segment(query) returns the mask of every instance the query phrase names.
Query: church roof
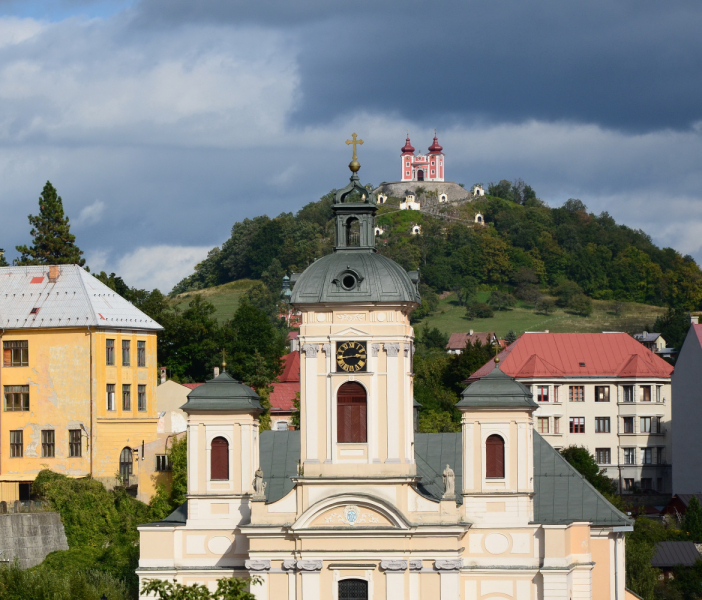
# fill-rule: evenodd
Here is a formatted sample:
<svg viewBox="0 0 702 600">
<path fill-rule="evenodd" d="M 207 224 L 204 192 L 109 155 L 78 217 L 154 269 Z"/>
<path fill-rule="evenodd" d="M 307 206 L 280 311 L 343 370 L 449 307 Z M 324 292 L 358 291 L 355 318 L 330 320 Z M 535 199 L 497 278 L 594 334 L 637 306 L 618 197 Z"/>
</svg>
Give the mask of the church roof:
<svg viewBox="0 0 702 600">
<path fill-rule="evenodd" d="M 252 388 L 234 379 L 227 373 L 223 372 L 219 376 L 192 390 L 187 396 L 188 400 L 181 408 L 185 412 L 206 410 L 225 411 L 239 410 L 263 412 L 263 408 L 259 402 L 260 398 Z"/>
<path fill-rule="evenodd" d="M 409 135 L 407 135 L 406 142 L 404 146 L 401 149 L 402 154 L 413 154 L 415 150 L 415 148 L 411 145 Z"/>
<path fill-rule="evenodd" d="M 455 406 L 459 408 L 538 408 L 538 404 L 533 399 L 533 394 L 522 384 L 502 371 L 498 365 L 490 373 L 468 385 L 461 394 L 461 399 Z"/>
</svg>

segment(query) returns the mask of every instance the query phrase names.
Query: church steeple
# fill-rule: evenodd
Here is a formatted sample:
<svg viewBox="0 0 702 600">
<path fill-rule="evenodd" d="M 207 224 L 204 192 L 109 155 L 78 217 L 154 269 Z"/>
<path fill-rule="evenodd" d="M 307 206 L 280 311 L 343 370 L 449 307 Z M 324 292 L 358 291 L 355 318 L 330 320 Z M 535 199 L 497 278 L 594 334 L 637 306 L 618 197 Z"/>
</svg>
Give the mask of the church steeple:
<svg viewBox="0 0 702 600">
<path fill-rule="evenodd" d="M 353 133 L 352 140 L 346 140 L 347 145 L 353 144 L 353 157 L 349 167 L 352 172 L 349 184 L 344 188 L 336 192 L 333 207 L 336 225 L 336 243 L 334 248 L 335 252 L 376 252 L 375 243 L 374 218 L 377 208 L 377 201 L 375 196 L 367 189 L 360 184 L 358 172 L 361 166 L 357 159 L 356 152 L 356 144 L 363 144 L 363 140 L 357 140 L 357 134 Z"/>
</svg>

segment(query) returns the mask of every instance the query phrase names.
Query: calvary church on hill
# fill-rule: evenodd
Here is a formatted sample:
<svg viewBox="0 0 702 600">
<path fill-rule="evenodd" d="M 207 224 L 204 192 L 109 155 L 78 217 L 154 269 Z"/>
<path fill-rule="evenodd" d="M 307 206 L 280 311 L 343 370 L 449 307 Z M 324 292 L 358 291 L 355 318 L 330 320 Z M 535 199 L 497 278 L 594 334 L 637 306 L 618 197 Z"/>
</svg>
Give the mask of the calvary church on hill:
<svg viewBox="0 0 702 600">
<path fill-rule="evenodd" d="M 263 582 L 251 589 L 260 600 L 624 600 L 629 594 L 625 589 L 624 532 L 631 530 L 631 521 L 606 501 L 533 430 L 533 414 L 537 407 L 529 390 L 498 368 L 466 388 L 457 406 L 462 414 L 462 433 L 422 434 L 415 430 L 413 390 L 413 331 L 408 317 L 420 302 L 417 272 L 410 273 L 376 251 L 374 235 L 375 196 L 360 185 L 355 151 L 350 184 L 336 193 L 333 206 L 336 232 L 335 250 L 292 278 L 291 302 L 302 315 L 300 330 L 300 431 L 259 431 L 258 418 L 263 409 L 255 392 L 226 373 L 192 390 L 183 409 L 188 414 L 188 501 L 165 520 L 141 526 L 139 580 L 158 578 L 214 586 L 220 577 L 257 575 Z"/>
</svg>

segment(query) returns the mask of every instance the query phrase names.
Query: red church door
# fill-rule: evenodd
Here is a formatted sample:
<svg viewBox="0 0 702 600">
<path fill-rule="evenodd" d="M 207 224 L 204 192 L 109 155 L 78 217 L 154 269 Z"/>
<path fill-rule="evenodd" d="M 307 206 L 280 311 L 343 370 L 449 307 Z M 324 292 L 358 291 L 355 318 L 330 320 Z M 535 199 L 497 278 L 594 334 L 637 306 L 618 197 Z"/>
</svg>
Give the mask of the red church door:
<svg viewBox="0 0 702 600">
<path fill-rule="evenodd" d="M 424 174 L 423 170 L 418 170 L 417 173 L 417 180 L 420 181 L 424 181 Z"/>
</svg>

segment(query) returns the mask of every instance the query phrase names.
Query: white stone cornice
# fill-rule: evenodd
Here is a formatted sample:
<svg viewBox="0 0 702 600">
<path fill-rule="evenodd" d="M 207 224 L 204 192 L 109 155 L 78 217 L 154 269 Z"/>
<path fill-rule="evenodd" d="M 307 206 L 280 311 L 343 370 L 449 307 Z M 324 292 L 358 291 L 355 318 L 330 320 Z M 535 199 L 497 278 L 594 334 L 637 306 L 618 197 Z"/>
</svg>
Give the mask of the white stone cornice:
<svg viewBox="0 0 702 600">
<path fill-rule="evenodd" d="M 317 344 L 304 344 L 302 347 L 302 351 L 306 353 L 308 356 L 312 357 L 316 357 L 319 349 Z"/>
<path fill-rule="evenodd" d="M 462 566 L 462 559 L 438 559 L 434 561 L 434 569 L 437 571 L 458 571 Z"/>
<path fill-rule="evenodd" d="M 408 560 L 391 560 L 382 560 L 380 564 L 381 569 L 388 571 L 406 571 L 408 567 Z"/>
<path fill-rule="evenodd" d="M 270 570 L 271 566 L 270 560 L 245 560 L 245 568 L 250 571 L 257 571 L 257 572 Z"/>
<path fill-rule="evenodd" d="M 322 570 L 323 566 L 323 560 L 298 560 L 296 564 L 297 569 L 301 571 L 312 572 L 317 572 Z"/>
</svg>

